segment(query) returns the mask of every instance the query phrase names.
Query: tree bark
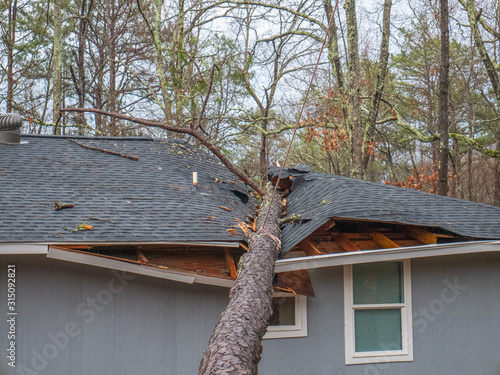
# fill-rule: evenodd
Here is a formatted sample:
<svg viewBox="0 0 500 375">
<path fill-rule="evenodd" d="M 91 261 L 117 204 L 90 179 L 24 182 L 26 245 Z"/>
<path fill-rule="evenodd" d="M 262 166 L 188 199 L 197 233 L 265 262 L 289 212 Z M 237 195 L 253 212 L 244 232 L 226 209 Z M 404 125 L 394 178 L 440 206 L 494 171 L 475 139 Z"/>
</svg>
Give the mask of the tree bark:
<svg viewBox="0 0 500 375">
<path fill-rule="evenodd" d="M 16 35 L 17 5 L 17 0 L 13 0 L 10 4 L 8 12 L 8 34 L 7 41 L 8 55 L 7 78 L 8 83 L 7 92 L 7 113 L 11 113 L 13 109 L 14 85 L 14 74 L 13 70 L 14 62 L 14 48 L 16 39 Z"/>
<path fill-rule="evenodd" d="M 256 220 L 256 232 L 250 233 L 248 253 L 244 254 L 240 261 L 236 283 L 230 293 L 230 301 L 214 331 L 209 341 L 209 345 L 202 358 L 199 370 L 200 375 L 216 374 L 221 375 L 252 375 L 257 374 L 257 366 L 260 360 L 262 349 L 261 341 L 266 331 L 271 312 L 275 263 L 281 247 L 280 236 L 280 222 L 282 214 L 282 206 L 279 194 L 275 195 L 264 190 L 260 187 L 245 174 L 237 170 L 227 157 L 204 136 L 192 128 L 182 128 L 161 123 L 155 121 L 136 118 L 129 116 L 95 109 L 75 108 L 64 108 L 60 111 L 98 113 L 134 122 L 147 126 L 160 128 L 170 131 L 192 135 L 210 150 L 215 156 L 219 158 L 228 169 L 239 177 L 263 197 L 263 202 Z"/>
<path fill-rule="evenodd" d="M 449 139 L 449 107 L 448 103 L 449 93 L 449 69 L 450 65 L 449 58 L 449 19 L 448 0 L 440 0 L 440 6 L 441 52 L 439 95 L 439 120 L 438 129 L 440 136 L 438 182 L 438 195 L 448 196 L 448 167 Z"/>
<path fill-rule="evenodd" d="M 166 122 L 171 122 L 173 117 L 172 112 L 172 101 L 170 98 L 169 89 L 172 85 L 167 81 L 166 72 L 164 66 L 165 62 L 164 49 L 163 43 L 161 39 L 162 25 L 161 21 L 162 13 L 163 0 L 155 0 L 155 5 L 154 24 L 150 24 L 148 15 L 144 11 L 140 0 L 136 0 L 137 6 L 142 18 L 146 24 L 150 33 L 155 47 L 156 67 L 156 72 L 159 80 L 161 93 L 161 101 L 157 100 L 163 111 Z"/>
<path fill-rule="evenodd" d="M 357 25 L 356 14 L 356 4 L 355 0 L 346 0 L 345 5 L 347 30 L 348 54 L 348 86 L 349 98 L 350 136 L 352 163 L 352 177 L 362 179 L 364 174 L 363 167 L 363 153 L 362 155 L 364 131 L 361 115 L 361 98 L 360 75 L 360 69 Z"/>
<path fill-rule="evenodd" d="M 62 4 L 62 0 L 55 0 L 53 12 L 54 24 L 53 59 L 54 63 L 53 72 L 53 122 L 56 123 L 60 115 L 58 111 L 61 107 L 62 89 L 62 62 L 61 58 L 62 48 L 62 16 L 61 12 Z M 54 134 L 61 134 L 61 129 L 55 126 L 53 127 Z"/>
<path fill-rule="evenodd" d="M 335 75 L 338 87 L 342 94 L 344 93 L 344 81 L 340 58 L 338 39 L 337 28 L 334 15 L 333 16 L 334 8 L 332 5 L 331 0 L 324 0 L 323 3 L 327 20 L 331 20 L 329 27 L 327 31 L 327 39 L 326 43 L 328 50 L 328 59 Z"/>
<path fill-rule="evenodd" d="M 85 54 L 87 38 L 87 32 L 90 13 L 92 6 L 92 0 L 91 0 L 87 10 L 87 0 L 82 0 L 80 12 L 80 21 L 78 37 L 78 54 L 76 60 L 78 71 L 78 90 L 77 90 L 79 99 L 78 104 L 79 107 L 84 107 L 85 103 L 87 87 L 86 87 L 85 64 Z M 84 113 L 79 113 L 78 121 L 80 126 L 86 124 Z M 83 127 L 79 127 L 79 134 L 83 135 Z"/>
<path fill-rule="evenodd" d="M 370 158 L 370 154 L 366 150 L 369 145 L 368 142 L 373 139 L 374 135 L 375 127 L 379 111 L 380 104 L 388 70 L 389 52 L 390 26 L 390 20 L 392 4 L 392 0 L 385 0 L 384 4 L 382 34 L 382 39 L 380 47 L 379 58 L 377 73 L 377 78 L 371 100 L 364 139 L 365 143 L 363 148 L 364 168 L 366 171 Z"/>
<path fill-rule="evenodd" d="M 175 58 L 171 65 L 173 83 L 173 87 L 175 107 L 175 122 L 177 126 L 181 126 L 184 121 L 184 108 L 185 86 L 183 89 L 184 81 L 184 67 L 186 59 L 186 53 L 184 44 L 185 40 L 184 22 L 186 14 L 185 11 L 185 0 L 179 0 L 178 7 L 179 5 L 178 12 L 177 24 L 174 31 L 174 42 L 173 46 L 174 50 L 173 53 Z"/>
<path fill-rule="evenodd" d="M 500 105 L 500 79 L 499 74 L 495 68 L 493 61 L 486 48 L 486 46 L 480 31 L 478 21 L 482 15 L 477 13 L 475 0 L 458 0 L 460 2 L 467 12 L 471 30 L 477 50 L 484 65 L 494 92 L 497 101 Z"/>
<path fill-rule="evenodd" d="M 459 0 L 459 1 L 467 12 L 472 35 L 473 35 L 476 48 L 480 56 L 489 78 L 498 105 L 500 105 L 500 78 L 499 73 L 496 69 L 492 59 L 488 52 L 479 27 L 479 22 L 481 22 L 481 13 L 477 13 L 475 0 Z M 495 181 L 494 185 L 495 189 L 494 196 L 494 205 L 500 205 L 500 161 L 497 159 L 495 167 Z M 500 152 L 500 128 L 496 135 L 496 150 Z"/>
<path fill-rule="evenodd" d="M 216 375 L 229 374 L 250 375 L 257 374 L 257 366 L 261 356 L 262 348 L 261 341 L 266 331 L 271 312 L 271 307 L 273 288 L 274 266 L 280 250 L 279 244 L 280 232 L 279 225 L 282 212 L 282 206 L 279 196 L 275 196 L 271 203 L 269 193 L 264 199 L 260 213 L 257 219 L 257 231 L 250 236 L 248 253 L 244 254 L 240 262 L 236 284 L 230 292 L 230 301 L 214 331 L 209 341 L 209 345 L 203 356 L 200 364 L 199 375 L 218 374 Z"/>
<path fill-rule="evenodd" d="M 108 4 L 109 38 L 109 46 L 108 44 L 109 52 L 109 112 L 116 112 L 116 102 L 117 98 L 116 85 L 116 76 L 117 72 L 116 65 L 116 19 L 117 17 L 115 0 L 109 0 Z M 109 134 L 116 137 L 119 133 L 117 127 L 116 118 L 111 115 L 109 126 Z"/>
</svg>

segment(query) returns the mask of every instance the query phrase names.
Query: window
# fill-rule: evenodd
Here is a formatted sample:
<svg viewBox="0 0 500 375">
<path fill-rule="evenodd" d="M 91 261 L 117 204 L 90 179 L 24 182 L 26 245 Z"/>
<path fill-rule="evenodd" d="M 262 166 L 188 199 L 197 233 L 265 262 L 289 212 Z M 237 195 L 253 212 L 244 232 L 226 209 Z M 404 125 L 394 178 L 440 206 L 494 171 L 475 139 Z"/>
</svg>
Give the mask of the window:
<svg viewBox="0 0 500 375">
<path fill-rule="evenodd" d="M 344 267 L 345 332 L 346 356 L 346 364 L 392 362 L 413 360 L 412 345 L 412 329 L 410 260 L 402 262 L 383 262 L 349 265 Z"/>
<path fill-rule="evenodd" d="M 305 296 L 295 295 L 287 293 L 274 293 L 273 300 L 272 313 L 267 331 L 263 339 L 279 338 L 302 337 L 307 336 L 307 299 Z"/>
</svg>

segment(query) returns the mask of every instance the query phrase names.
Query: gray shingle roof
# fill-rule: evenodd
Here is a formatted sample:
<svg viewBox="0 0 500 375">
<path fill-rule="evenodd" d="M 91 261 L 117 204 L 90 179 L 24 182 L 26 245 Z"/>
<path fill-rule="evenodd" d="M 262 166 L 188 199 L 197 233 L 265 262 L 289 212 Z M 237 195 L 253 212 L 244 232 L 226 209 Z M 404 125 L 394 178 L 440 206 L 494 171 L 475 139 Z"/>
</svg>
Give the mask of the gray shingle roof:
<svg viewBox="0 0 500 375">
<path fill-rule="evenodd" d="M 498 207 L 445 197 L 408 189 L 320 173 L 303 173 L 291 170 L 286 173 L 295 177 L 294 187 L 288 197 L 287 211 L 289 215 L 300 214 L 302 220 L 284 225 L 282 229 L 282 252 L 285 253 L 333 217 L 389 222 L 441 228 L 460 235 L 478 238 L 500 238 L 500 207 Z"/>
<path fill-rule="evenodd" d="M 22 136 L 28 144 L 14 145 L 0 144 L 0 242 L 98 243 L 103 242 L 123 243 L 136 242 L 150 243 L 159 242 L 236 241 L 242 237 L 228 235 L 227 229 L 236 223 L 235 216 L 241 220 L 252 213 L 255 201 L 248 197 L 249 189 L 233 175 L 215 158 L 179 140 L 162 141 L 145 138 L 77 138 L 80 143 L 139 157 L 138 161 L 85 148 L 71 142 L 65 137 L 35 136 Z M 76 205 L 55 212 L 54 201 Z M 93 226 L 94 230 L 72 231 L 79 225 L 85 223 Z M 199 183 L 196 188 L 192 183 L 192 172 L 197 172 Z M 229 212 L 218 207 L 224 206 L 234 210 Z M 238 196 L 248 199 L 246 205 Z M 216 178 L 224 183 L 215 182 Z"/>
</svg>

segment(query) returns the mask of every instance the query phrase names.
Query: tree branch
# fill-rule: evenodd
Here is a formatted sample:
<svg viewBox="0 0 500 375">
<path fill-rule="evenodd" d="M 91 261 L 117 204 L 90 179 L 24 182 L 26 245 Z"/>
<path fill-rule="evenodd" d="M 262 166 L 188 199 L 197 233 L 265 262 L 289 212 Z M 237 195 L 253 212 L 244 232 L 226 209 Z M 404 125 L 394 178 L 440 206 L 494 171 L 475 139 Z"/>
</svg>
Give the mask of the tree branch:
<svg viewBox="0 0 500 375">
<path fill-rule="evenodd" d="M 323 42 L 323 38 L 315 35 L 312 33 L 308 31 L 302 30 L 290 30 L 292 31 L 287 31 L 277 35 L 263 39 L 260 39 L 256 42 L 269 42 L 287 37 L 291 35 L 296 35 L 305 36 L 313 39 L 321 43 Z"/>
<path fill-rule="evenodd" d="M 212 68 L 207 93 L 204 100 L 201 111 L 195 124 L 194 125 L 193 130 L 195 131 L 199 128 L 201 128 L 201 122 L 204 115 L 209 98 L 212 90 L 214 78 L 215 69 L 217 68 L 217 64 L 214 64 Z"/>
<path fill-rule="evenodd" d="M 400 117 L 399 113 L 396 111 L 397 117 L 388 118 L 382 121 L 386 122 L 391 121 L 396 121 L 399 126 L 411 133 L 415 137 L 405 140 L 410 140 L 415 139 L 419 141 L 424 143 L 428 143 L 440 140 L 440 135 L 436 134 L 431 134 L 430 136 L 426 136 L 417 129 L 404 121 Z M 500 158 L 500 151 L 497 151 L 489 149 L 480 144 L 478 141 L 473 139 L 466 135 L 455 133 L 449 133 L 449 138 L 465 144 L 471 147 L 482 154 L 495 158 Z"/>
<path fill-rule="evenodd" d="M 207 148 L 225 165 L 227 169 L 241 179 L 245 183 L 257 192 L 260 196 L 265 196 L 266 191 L 263 189 L 247 175 L 236 168 L 228 158 L 223 154 L 221 150 L 214 145 L 208 138 L 196 131 L 190 128 L 178 127 L 152 120 L 148 120 L 134 117 L 113 112 L 106 111 L 98 109 L 86 108 L 62 108 L 59 112 L 86 112 L 102 114 L 108 116 L 113 116 L 116 118 L 128 121 L 149 127 L 158 128 L 178 133 L 190 135 L 196 139 Z"/>
</svg>

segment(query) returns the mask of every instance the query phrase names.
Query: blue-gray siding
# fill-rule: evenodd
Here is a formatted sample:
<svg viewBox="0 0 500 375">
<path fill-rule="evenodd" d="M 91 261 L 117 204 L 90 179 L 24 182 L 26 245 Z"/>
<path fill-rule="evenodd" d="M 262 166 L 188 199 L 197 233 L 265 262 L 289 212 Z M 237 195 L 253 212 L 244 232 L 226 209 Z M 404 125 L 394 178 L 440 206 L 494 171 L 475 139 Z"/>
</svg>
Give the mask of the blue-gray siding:
<svg viewBox="0 0 500 375">
<path fill-rule="evenodd" d="M 466 255 L 416 259 L 412 261 L 412 306 L 414 317 L 414 361 L 403 363 L 356 365 L 345 366 L 343 306 L 343 271 L 341 267 L 312 271 L 311 276 L 317 298 L 308 298 L 308 338 L 265 341 L 264 350 L 265 354 L 261 363 L 262 374 L 313 375 L 337 374 L 348 375 L 420 375 L 424 374 L 463 375 L 500 375 L 500 254 L 492 253 L 481 255 Z M 453 292 L 442 292 L 456 281 L 461 288 L 466 285 L 466 290 L 458 290 L 456 298 L 452 302 Z"/>
<path fill-rule="evenodd" d="M 227 300 L 228 290 L 223 288 L 183 284 L 140 276 L 130 280 L 118 278 L 108 270 L 47 259 L 43 256 L 0 256 L 0 308 L 3 316 L 0 320 L 0 374 L 68 374 L 81 375 L 96 374 L 117 375 L 196 374 L 200 356 Z M 344 365 L 343 277 L 341 267 L 310 271 L 317 298 L 308 298 L 308 338 L 265 340 L 263 358 L 260 365 L 260 373 L 266 375 L 320 375 L 331 374 L 370 375 L 473 374 L 500 375 L 500 253 L 420 259 L 412 261 L 412 283 L 414 322 L 414 362 L 376 365 Z M 7 366 L 6 264 L 15 264 L 17 271 L 17 373 Z M 42 353 L 53 355 L 42 371 L 29 372 L 38 353 Z M 449 292 L 442 294 L 450 282 L 466 286 L 453 301 Z M 64 332 L 68 324 L 74 335 L 65 347 Z M 60 338 L 56 356 L 51 350 L 56 348 L 50 336 Z"/>
<path fill-rule="evenodd" d="M 43 354 L 44 348 L 51 357 L 53 340 L 48 336 L 64 332 L 67 324 L 72 321 L 79 326 L 72 331 L 81 332 L 70 340 L 68 347 L 58 353 L 39 374 L 58 375 L 68 374 L 75 375 L 119 375 L 160 374 L 185 375 L 197 373 L 200 356 L 227 300 L 228 289 L 179 283 L 141 276 L 137 276 L 132 280 L 122 280 L 121 285 L 128 283 L 120 292 L 120 282 L 109 282 L 117 277 L 109 270 L 51 260 L 41 256 L 0 257 L 2 286 L 0 307 L 3 313 L 0 322 L 1 346 L 0 375 L 16 374 L 7 365 L 6 352 L 6 298 L 5 287 L 7 264 L 15 264 L 17 272 L 17 303 L 18 307 L 17 338 L 17 365 L 33 369 L 32 361 L 36 356 L 33 351 Z M 94 298 L 97 308 L 91 306 Z M 93 317 L 89 310 L 96 312 Z M 108 303 L 110 294 L 113 300 Z M 111 294 L 105 290 L 114 290 Z"/>
</svg>

